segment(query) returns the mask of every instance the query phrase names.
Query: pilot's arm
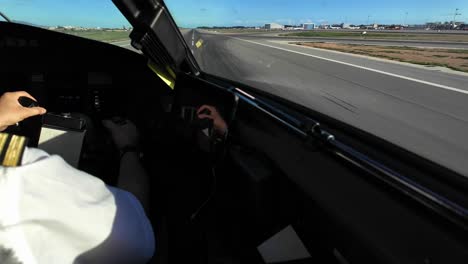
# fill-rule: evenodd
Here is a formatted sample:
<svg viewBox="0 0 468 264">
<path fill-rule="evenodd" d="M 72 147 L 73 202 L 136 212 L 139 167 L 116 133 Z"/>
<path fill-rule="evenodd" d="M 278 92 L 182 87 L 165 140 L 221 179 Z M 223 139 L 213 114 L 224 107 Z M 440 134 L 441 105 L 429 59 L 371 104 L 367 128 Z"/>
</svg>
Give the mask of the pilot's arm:
<svg viewBox="0 0 468 264">
<path fill-rule="evenodd" d="M 20 263 L 146 263 L 153 255 L 155 246 L 154 233 L 142 205 L 131 192 L 105 185 L 101 180 L 69 165 L 60 157 L 55 155 L 51 156 L 39 149 L 26 148 L 17 166 L 0 166 L 0 250 L 10 250 Z M 19 96 L 30 96 L 23 92 L 6 94 L 0 97 L 0 124 L 3 129 L 30 116 L 46 113 L 44 108 L 26 109 L 17 104 Z M 9 156 L 16 155 L 24 148 L 17 136 L 0 133 L 0 155 L 3 160 L 14 160 Z M 122 160 L 123 169 L 134 165 L 137 170 L 142 169 L 137 160 L 133 160 L 130 155 Z"/>
<path fill-rule="evenodd" d="M 127 120 L 123 120 L 123 122 L 116 123 L 110 120 L 104 120 L 103 124 L 110 132 L 113 140 L 121 155 L 119 175 L 117 186 L 131 193 L 136 196 L 143 206 L 144 208 L 148 208 L 148 202 L 149 190 L 148 177 L 140 161 L 138 150 L 139 135 L 136 127 L 133 123 Z"/>
</svg>

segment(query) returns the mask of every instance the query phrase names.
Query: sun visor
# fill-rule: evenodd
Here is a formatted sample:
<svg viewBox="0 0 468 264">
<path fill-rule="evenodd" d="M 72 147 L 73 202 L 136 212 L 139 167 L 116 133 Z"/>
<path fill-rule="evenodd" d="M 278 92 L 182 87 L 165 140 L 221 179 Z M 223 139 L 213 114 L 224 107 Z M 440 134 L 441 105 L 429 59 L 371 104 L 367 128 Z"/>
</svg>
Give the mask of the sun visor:
<svg viewBox="0 0 468 264">
<path fill-rule="evenodd" d="M 141 51 L 146 55 L 155 63 L 164 67 L 169 67 L 176 70 L 187 56 L 183 39 L 176 24 L 173 20 L 166 7 L 162 1 L 152 0 L 112 0 L 133 27 L 132 33 L 130 35 L 133 47 Z"/>
</svg>

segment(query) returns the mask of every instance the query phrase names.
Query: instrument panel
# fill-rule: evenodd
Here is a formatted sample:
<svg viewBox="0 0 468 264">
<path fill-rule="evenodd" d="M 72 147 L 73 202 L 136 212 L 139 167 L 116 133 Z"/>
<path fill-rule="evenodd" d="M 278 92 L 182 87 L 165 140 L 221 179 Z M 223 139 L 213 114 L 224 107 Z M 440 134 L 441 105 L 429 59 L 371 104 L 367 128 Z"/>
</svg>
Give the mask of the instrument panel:
<svg viewBox="0 0 468 264">
<path fill-rule="evenodd" d="M 121 94 L 126 92 L 122 86 L 121 82 L 128 83 L 124 80 L 115 80 L 113 74 L 106 72 L 86 72 L 82 73 L 60 72 L 35 72 L 31 73 L 16 73 L 0 74 L 0 81 L 1 93 L 13 91 L 25 90 L 35 97 L 42 106 L 46 107 L 49 112 L 55 112 L 59 113 L 68 112 L 79 112 L 91 115 L 105 116 L 113 113 L 118 110 L 122 100 Z"/>
</svg>

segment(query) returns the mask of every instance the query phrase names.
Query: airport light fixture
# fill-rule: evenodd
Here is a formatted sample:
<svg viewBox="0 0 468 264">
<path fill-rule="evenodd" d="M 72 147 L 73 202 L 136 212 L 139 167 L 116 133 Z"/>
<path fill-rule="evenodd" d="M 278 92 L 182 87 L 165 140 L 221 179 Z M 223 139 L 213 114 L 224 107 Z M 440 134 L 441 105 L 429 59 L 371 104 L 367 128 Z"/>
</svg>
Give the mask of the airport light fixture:
<svg viewBox="0 0 468 264">
<path fill-rule="evenodd" d="M 462 15 L 463 14 L 459 13 L 459 10 L 461 9 L 457 8 L 456 7 L 452 23 L 452 28 L 455 29 L 456 25 L 456 18 L 458 15 Z"/>
</svg>

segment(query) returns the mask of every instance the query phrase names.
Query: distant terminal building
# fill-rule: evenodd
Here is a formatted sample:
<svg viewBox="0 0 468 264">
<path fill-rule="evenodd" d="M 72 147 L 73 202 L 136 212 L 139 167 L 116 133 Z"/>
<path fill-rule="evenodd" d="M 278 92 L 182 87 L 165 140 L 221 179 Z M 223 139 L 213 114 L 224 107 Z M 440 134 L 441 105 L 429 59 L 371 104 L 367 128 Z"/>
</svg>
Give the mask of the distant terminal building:
<svg viewBox="0 0 468 264">
<path fill-rule="evenodd" d="M 282 25 L 275 23 L 267 23 L 269 24 L 265 24 L 265 29 L 269 30 L 276 29 L 283 29 L 283 25 Z"/>
<path fill-rule="evenodd" d="M 284 25 L 283 29 L 286 30 L 303 30 L 303 25 L 301 24 L 299 25 Z"/>
<path fill-rule="evenodd" d="M 304 23 L 303 25 L 303 29 L 306 30 L 314 30 L 316 27 L 317 26 L 313 23 Z"/>
</svg>

